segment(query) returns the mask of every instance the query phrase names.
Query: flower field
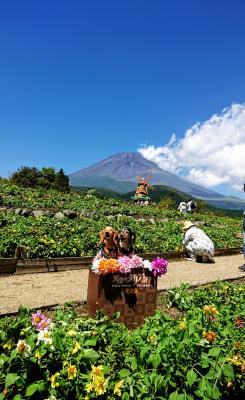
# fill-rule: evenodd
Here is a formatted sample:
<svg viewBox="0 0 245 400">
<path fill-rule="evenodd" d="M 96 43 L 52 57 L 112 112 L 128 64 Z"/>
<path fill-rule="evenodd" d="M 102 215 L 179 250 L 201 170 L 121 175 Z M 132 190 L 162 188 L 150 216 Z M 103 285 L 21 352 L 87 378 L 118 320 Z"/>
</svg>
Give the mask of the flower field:
<svg viewBox="0 0 245 400">
<path fill-rule="evenodd" d="M 122 324 L 117 323 L 100 314 L 94 319 L 77 316 L 71 304 L 58 310 L 49 318 L 42 312 L 31 313 L 25 308 L 20 309 L 18 316 L 13 318 L 5 317 L 0 320 L 0 400 L 50 399 L 54 400 L 123 399 L 165 400 L 204 399 L 241 399 L 245 390 L 245 346 L 244 335 L 245 313 L 244 297 L 245 285 L 237 285 L 225 282 L 190 291 L 184 285 L 179 289 L 170 290 L 165 296 L 165 305 L 178 310 L 178 320 L 159 311 L 152 317 L 147 319 L 144 325 L 131 332 Z"/>
<path fill-rule="evenodd" d="M 84 192 L 61 193 L 53 190 L 35 189 L 25 189 L 0 181 L 0 194 L 3 198 L 5 209 L 0 210 L 0 257 L 14 257 L 16 246 L 25 246 L 28 258 L 43 258 L 88 255 L 95 255 L 98 250 L 98 232 L 110 224 L 119 229 L 126 225 L 136 231 L 136 249 L 137 253 L 176 251 L 182 250 L 182 239 L 183 235 L 180 215 L 174 210 L 161 208 L 157 204 L 144 207 L 137 206 L 111 198 L 102 198 L 96 195 L 88 195 Z M 241 239 L 236 237 L 237 233 L 242 233 L 242 218 L 224 216 L 205 211 L 205 213 L 197 213 L 191 217 L 203 225 L 201 226 L 214 242 L 216 248 L 241 247 Z M 47 210 L 51 215 L 32 216 L 24 217 L 15 212 L 18 207 L 30 210 Z M 78 215 L 74 220 L 66 217 L 60 220 L 53 217 L 54 213 L 66 209 L 76 211 Z"/>
</svg>

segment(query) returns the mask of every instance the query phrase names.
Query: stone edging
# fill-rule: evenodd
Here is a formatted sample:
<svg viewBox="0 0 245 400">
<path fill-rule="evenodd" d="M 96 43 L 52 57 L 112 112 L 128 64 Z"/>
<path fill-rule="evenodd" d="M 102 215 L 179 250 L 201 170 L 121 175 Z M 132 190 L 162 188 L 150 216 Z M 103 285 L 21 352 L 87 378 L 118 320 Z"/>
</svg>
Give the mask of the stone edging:
<svg viewBox="0 0 245 400">
<path fill-rule="evenodd" d="M 30 260 L 32 259 L 10 258 L 0 258 L 0 274 L 10 274 L 14 273 L 18 274 L 35 273 L 56 272 L 68 270 L 87 269 L 91 264 L 93 260 L 93 257 L 86 256 L 82 257 L 66 257 L 62 258 L 42 259 L 38 259 Z M 165 253 L 154 253 L 140 254 L 143 258 L 151 260 L 157 256 L 166 258 L 168 260 L 183 260 L 185 256 L 185 252 L 167 252 Z M 215 252 L 215 256 L 233 255 L 242 253 L 242 248 L 228 248 L 226 249 L 217 249 Z"/>
</svg>

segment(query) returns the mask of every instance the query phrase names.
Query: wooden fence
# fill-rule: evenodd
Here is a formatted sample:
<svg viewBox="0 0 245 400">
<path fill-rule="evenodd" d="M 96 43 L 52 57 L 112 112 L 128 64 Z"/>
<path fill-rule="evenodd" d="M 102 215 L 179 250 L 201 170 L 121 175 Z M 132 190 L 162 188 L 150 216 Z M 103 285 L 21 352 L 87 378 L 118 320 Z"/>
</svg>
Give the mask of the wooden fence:
<svg viewBox="0 0 245 400">
<path fill-rule="evenodd" d="M 85 257 L 66 257 L 62 258 L 42 259 L 37 259 L 13 258 L 0 258 L 0 274 L 10 274 L 14 273 L 18 274 L 33 273 L 56 272 L 68 270 L 87 269 L 92 263 L 93 257 L 83 256 Z M 179 260 L 184 258 L 185 254 L 184 252 L 168 252 L 164 253 L 155 253 L 139 254 L 142 258 L 151 260 L 157 256 L 162 257 L 168 260 Z M 215 252 L 215 256 L 220 256 L 240 254 L 243 250 L 240 248 L 229 248 L 225 249 L 217 249 Z"/>
</svg>

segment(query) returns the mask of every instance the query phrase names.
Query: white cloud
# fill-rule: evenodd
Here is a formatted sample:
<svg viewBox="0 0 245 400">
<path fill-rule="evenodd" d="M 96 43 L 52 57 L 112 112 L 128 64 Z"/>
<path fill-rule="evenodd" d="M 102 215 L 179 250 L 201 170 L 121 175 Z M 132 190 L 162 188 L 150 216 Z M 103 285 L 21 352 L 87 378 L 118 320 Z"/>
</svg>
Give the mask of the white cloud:
<svg viewBox="0 0 245 400">
<path fill-rule="evenodd" d="M 138 151 L 146 158 L 157 163 L 162 168 L 170 172 L 182 176 L 191 181 L 207 187 L 213 187 L 222 184 L 226 184 L 232 189 L 237 191 L 241 189 L 245 175 L 245 104 L 233 104 L 231 107 L 224 109 L 220 115 L 214 115 L 208 120 L 202 123 L 197 123 L 187 130 L 183 138 L 178 140 L 173 134 L 168 144 L 158 147 L 152 145 L 139 148 Z"/>
</svg>

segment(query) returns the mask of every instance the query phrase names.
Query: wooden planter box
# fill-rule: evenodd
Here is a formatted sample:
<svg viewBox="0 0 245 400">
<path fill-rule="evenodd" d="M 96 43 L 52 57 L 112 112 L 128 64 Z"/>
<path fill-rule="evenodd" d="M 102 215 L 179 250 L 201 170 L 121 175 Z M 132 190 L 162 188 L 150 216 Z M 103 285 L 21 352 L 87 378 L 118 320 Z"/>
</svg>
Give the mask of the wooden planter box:
<svg viewBox="0 0 245 400">
<path fill-rule="evenodd" d="M 157 283 L 157 278 L 148 270 L 141 268 L 133 269 L 130 274 L 112 274 L 102 275 L 96 274 L 90 270 L 89 273 L 87 297 L 87 306 L 89 315 L 94 317 L 97 310 L 103 310 L 106 315 L 112 317 L 115 312 L 120 312 L 120 317 L 118 321 L 123 323 L 130 328 L 134 328 L 144 323 L 144 318 L 153 315 L 156 309 Z"/>
</svg>

